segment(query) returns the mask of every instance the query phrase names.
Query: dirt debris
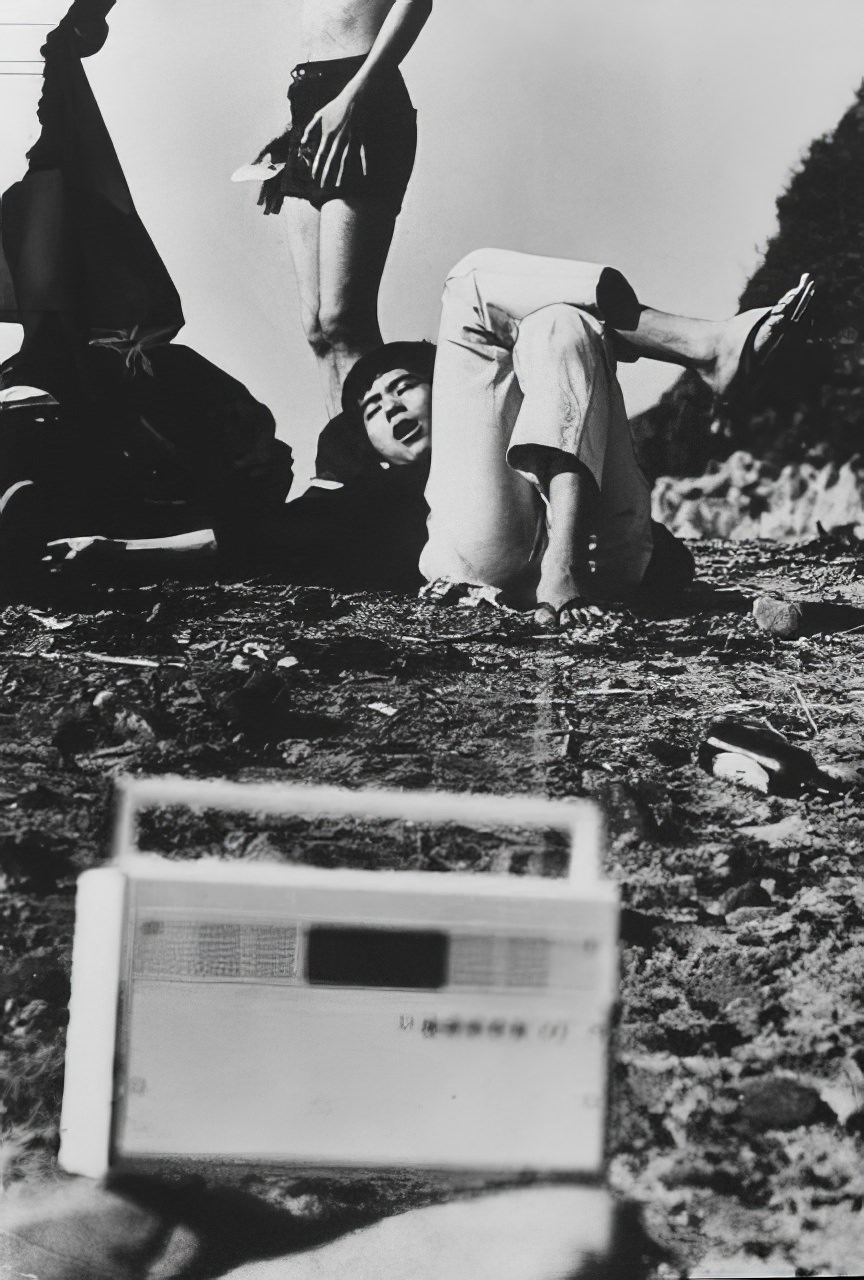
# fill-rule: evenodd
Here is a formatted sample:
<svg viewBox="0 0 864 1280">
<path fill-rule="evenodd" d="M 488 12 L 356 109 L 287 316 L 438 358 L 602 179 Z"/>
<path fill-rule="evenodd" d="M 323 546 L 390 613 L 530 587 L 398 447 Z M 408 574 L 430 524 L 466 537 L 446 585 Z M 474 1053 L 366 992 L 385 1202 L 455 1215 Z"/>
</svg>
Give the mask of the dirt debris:
<svg viewBox="0 0 864 1280">
<path fill-rule="evenodd" d="M 655 1280 L 694 1273 L 709 1262 L 783 1268 L 790 1274 L 840 1273 L 864 1257 L 864 827 L 861 762 L 864 757 L 864 631 L 850 624 L 786 638 L 758 629 L 751 607 L 757 595 L 819 598 L 847 622 L 864 603 L 864 556 L 859 543 L 798 545 L 697 543 L 699 582 L 674 611 L 641 614 L 615 608 L 562 636 L 539 635 L 527 616 L 500 611 L 491 599 L 414 599 L 291 588 L 269 581 L 95 590 L 61 610 L 7 607 L 0 617 L 0 1044 L 3 1084 L 0 1129 L 5 1180 L 52 1169 L 56 1144 L 76 874 L 107 857 L 114 776 L 156 774 L 595 797 L 608 812 L 607 870 L 620 883 L 623 901 L 620 1016 L 616 1034 L 609 1176 L 612 1188 L 642 1204 L 649 1230 L 669 1259 L 652 1264 Z M 695 749 L 711 720 L 738 713 L 765 725 L 844 779 L 842 790 L 788 798 L 744 790 L 699 769 Z M 243 1185 L 271 1203 L 307 1204 L 338 1222 L 441 1198 L 447 1193 L 433 1179 L 414 1174 L 341 1184 L 255 1173 Z M 407 852 L 393 844 L 388 865 L 559 874 L 557 851 L 510 842 L 437 844 L 418 835 Z M 251 822 L 220 846 L 232 856 L 291 857 L 291 839 Z M 211 850 L 218 830 L 191 831 L 166 821 L 150 831 L 156 847 L 178 855 Z M 317 837 L 316 860 L 337 864 L 346 843 L 337 825 Z M 360 865 L 381 865 L 374 841 L 359 850 Z"/>
</svg>

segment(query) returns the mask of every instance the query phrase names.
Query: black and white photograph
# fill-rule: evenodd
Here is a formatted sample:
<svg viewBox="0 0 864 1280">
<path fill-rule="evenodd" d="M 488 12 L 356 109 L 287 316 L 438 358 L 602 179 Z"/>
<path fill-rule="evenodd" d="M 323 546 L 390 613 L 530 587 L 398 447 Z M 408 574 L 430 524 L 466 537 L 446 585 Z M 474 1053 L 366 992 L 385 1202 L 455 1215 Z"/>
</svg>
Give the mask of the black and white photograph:
<svg viewBox="0 0 864 1280">
<path fill-rule="evenodd" d="M 851 0 L 121 0 L 3 0 L 0 31 L 0 1280 L 757 1280 L 854 1276 L 864 1265 L 864 6 Z"/>
</svg>

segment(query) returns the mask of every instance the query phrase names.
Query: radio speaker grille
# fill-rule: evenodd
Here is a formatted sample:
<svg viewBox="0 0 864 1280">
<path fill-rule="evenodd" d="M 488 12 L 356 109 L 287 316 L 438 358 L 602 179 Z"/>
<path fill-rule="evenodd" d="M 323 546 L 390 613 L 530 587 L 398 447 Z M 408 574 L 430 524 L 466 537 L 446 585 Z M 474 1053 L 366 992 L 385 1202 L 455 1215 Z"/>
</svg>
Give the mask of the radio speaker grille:
<svg viewBox="0 0 864 1280">
<path fill-rule="evenodd" d="M 505 937 L 457 935 L 451 939 L 450 985 L 532 989 L 545 988 L 550 984 L 550 945 L 547 939 L 532 937 Z"/>
<path fill-rule="evenodd" d="M 237 924 L 222 922 L 168 921 L 151 919 L 139 922 L 133 956 L 133 974 L 134 978 L 169 979 L 196 978 L 218 980 L 258 980 L 295 978 L 297 970 L 298 929 L 279 925 Z"/>
</svg>

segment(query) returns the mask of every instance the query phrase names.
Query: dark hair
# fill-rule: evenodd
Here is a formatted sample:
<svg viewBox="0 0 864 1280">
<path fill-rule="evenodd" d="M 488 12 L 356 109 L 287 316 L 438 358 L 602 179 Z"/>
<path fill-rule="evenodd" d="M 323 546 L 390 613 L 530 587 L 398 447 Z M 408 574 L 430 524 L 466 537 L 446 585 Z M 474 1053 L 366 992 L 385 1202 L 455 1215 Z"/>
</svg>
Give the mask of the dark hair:
<svg viewBox="0 0 864 1280">
<path fill-rule="evenodd" d="M 432 381 L 436 351 L 436 345 L 427 341 L 399 341 L 384 344 L 363 356 L 353 365 L 344 382 L 341 395 L 343 412 L 356 417 L 360 400 L 379 376 L 392 369 L 403 368 L 426 381 Z"/>
</svg>

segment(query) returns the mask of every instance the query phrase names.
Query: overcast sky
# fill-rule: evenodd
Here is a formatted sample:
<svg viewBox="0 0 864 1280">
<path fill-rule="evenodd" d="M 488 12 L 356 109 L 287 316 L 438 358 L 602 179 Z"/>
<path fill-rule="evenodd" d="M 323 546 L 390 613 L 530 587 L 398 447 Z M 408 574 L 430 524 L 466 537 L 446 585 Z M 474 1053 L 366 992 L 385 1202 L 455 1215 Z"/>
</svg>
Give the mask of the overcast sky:
<svg viewBox="0 0 864 1280">
<path fill-rule="evenodd" d="M 440 291 L 446 269 L 467 251 L 485 244 L 614 263 L 628 274 L 642 299 L 664 309 L 714 316 L 730 313 L 774 226 L 774 201 L 812 139 L 837 124 L 864 74 L 864 3 L 860 0 L 534 0 L 435 0 L 432 17 L 402 68 L 419 114 L 419 152 L 381 293 L 384 337 L 434 337 Z M 302 339 L 293 276 L 281 221 L 255 209 L 256 187 L 230 184 L 230 173 L 283 127 L 289 68 L 304 57 L 296 33 L 299 0 L 118 0 L 104 51 L 85 63 L 141 214 L 181 292 L 188 324 L 181 338 L 237 376 L 274 409 L 280 430 L 308 469 L 323 415 L 313 360 Z M 0 76 L 0 189 L 21 175 L 23 152 L 35 136 L 36 77 Z M 622 371 L 630 410 L 643 409 L 674 376 L 674 370 L 644 363 Z M 2 22 L 50 22 L 65 12 L 66 0 L 3 0 Z M 0 26 L 0 59 L 38 57 L 39 30 Z M 0 357 L 18 348 L 18 328 L 0 325 Z M 30 70 L 24 63 L 1 63 L 1 71 Z"/>
</svg>

